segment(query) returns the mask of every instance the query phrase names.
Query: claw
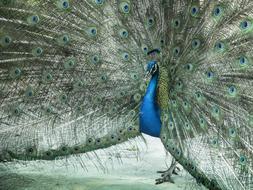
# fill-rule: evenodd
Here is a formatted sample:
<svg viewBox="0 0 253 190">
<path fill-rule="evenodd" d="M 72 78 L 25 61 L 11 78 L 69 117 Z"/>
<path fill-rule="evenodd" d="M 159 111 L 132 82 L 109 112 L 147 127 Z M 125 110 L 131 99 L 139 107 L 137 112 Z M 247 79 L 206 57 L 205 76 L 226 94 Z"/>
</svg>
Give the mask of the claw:
<svg viewBox="0 0 253 190">
<path fill-rule="evenodd" d="M 179 175 L 179 173 L 178 173 L 180 170 L 180 168 L 176 166 L 175 165 L 174 171 L 173 169 L 172 174 Z"/>
<path fill-rule="evenodd" d="M 163 180 L 161 179 L 156 179 L 156 181 L 155 185 L 158 185 L 163 183 Z"/>
<path fill-rule="evenodd" d="M 167 171 L 157 171 L 157 173 L 165 173 Z"/>
<path fill-rule="evenodd" d="M 162 178 L 156 179 L 156 184 L 155 182 L 156 185 L 161 184 L 167 182 L 175 184 L 173 183 L 175 183 L 174 180 L 172 180 L 171 176 L 167 176 Z"/>
<path fill-rule="evenodd" d="M 175 160 L 173 160 L 171 165 L 169 169 L 165 171 L 158 171 L 156 172 L 161 174 L 161 178 L 156 179 L 156 183 L 155 183 L 156 185 L 161 184 L 165 182 L 175 183 L 173 179 L 172 181 L 172 174 L 179 175 L 178 173 L 180 170 L 180 168 L 175 165 L 177 164 Z"/>
<path fill-rule="evenodd" d="M 181 169 L 177 166 L 176 165 L 175 170 L 181 171 Z"/>
<path fill-rule="evenodd" d="M 174 169 L 172 173 L 172 174 L 179 175 Z"/>
</svg>

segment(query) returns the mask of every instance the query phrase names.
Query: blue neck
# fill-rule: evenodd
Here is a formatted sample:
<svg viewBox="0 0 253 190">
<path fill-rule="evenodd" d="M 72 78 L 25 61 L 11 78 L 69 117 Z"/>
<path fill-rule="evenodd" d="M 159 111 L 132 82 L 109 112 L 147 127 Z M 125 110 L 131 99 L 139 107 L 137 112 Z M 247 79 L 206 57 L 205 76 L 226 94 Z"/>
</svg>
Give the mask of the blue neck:
<svg viewBox="0 0 253 190">
<path fill-rule="evenodd" d="M 140 132 L 147 134 L 154 137 L 158 137 L 160 136 L 161 126 L 160 114 L 160 110 L 156 101 L 156 94 L 158 83 L 158 79 L 159 75 L 158 70 L 152 77 L 147 89 L 141 105 L 139 118 L 140 122 Z"/>
<path fill-rule="evenodd" d="M 144 99 L 148 99 L 147 98 L 155 102 L 156 100 L 156 92 L 158 84 L 158 75 L 159 77 L 158 71 L 157 73 L 153 75 L 149 83 L 148 87 L 146 91 L 146 93 L 144 97 Z"/>
</svg>

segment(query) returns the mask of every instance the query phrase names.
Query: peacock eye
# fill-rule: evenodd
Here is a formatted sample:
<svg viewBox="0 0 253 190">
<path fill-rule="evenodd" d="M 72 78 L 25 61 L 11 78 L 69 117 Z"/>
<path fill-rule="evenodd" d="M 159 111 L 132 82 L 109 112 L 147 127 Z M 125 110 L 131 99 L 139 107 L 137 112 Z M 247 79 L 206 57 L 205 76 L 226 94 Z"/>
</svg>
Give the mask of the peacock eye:
<svg viewBox="0 0 253 190">
<path fill-rule="evenodd" d="M 244 57 L 241 57 L 239 61 L 240 61 L 240 64 L 245 64 L 246 61 Z"/>
<path fill-rule="evenodd" d="M 189 123 L 186 123 L 185 126 L 185 127 L 188 131 L 191 127 Z"/>
<path fill-rule="evenodd" d="M 114 139 L 116 137 L 113 135 L 111 135 L 111 139 Z"/>
<path fill-rule="evenodd" d="M 212 143 L 213 145 L 217 145 L 217 139 L 213 139 Z"/>
<path fill-rule="evenodd" d="M 125 52 L 125 53 L 122 54 L 122 59 L 125 61 L 129 61 L 129 54 Z"/>
<path fill-rule="evenodd" d="M 51 151 L 48 151 L 44 154 L 47 154 L 45 155 L 49 157 L 53 154 L 52 153 Z"/>
<path fill-rule="evenodd" d="M 38 21 L 40 20 L 38 15 L 33 15 L 27 18 L 27 20 L 28 24 L 33 26 L 34 25 L 35 25 L 40 22 Z"/>
<path fill-rule="evenodd" d="M 123 2 L 120 4 L 120 8 L 122 12 L 126 14 L 130 12 L 130 6 L 128 2 Z"/>
<path fill-rule="evenodd" d="M 95 64 L 99 63 L 100 61 L 100 57 L 97 55 L 93 55 L 91 59 L 92 63 Z"/>
<path fill-rule="evenodd" d="M 42 55 L 43 51 L 44 50 L 40 47 L 37 47 L 33 49 L 32 52 L 33 56 L 37 57 L 41 55 Z"/>
<path fill-rule="evenodd" d="M 67 1 L 63 1 L 62 4 L 63 8 L 65 9 L 69 8 L 69 2 Z"/>
<path fill-rule="evenodd" d="M 16 68 L 15 71 L 15 75 L 20 75 L 21 71 L 19 68 Z"/>
<path fill-rule="evenodd" d="M 29 87 L 26 91 L 26 93 L 25 93 L 27 97 L 32 97 L 34 94 L 33 90 L 30 88 Z"/>
<path fill-rule="evenodd" d="M 104 2 L 104 0 L 95 0 L 95 3 L 98 5 L 102 5 Z"/>
<path fill-rule="evenodd" d="M 223 9 L 221 6 L 216 6 L 213 11 L 213 16 L 218 17 L 222 15 Z"/>
<path fill-rule="evenodd" d="M 37 54 L 41 54 L 43 50 L 41 48 L 37 48 L 36 52 Z"/>
<path fill-rule="evenodd" d="M 180 48 L 179 47 L 175 47 L 173 50 L 173 54 L 175 57 L 179 56 L 180 52 Z"/>
<path fill-rule="evenodd" d="M 50 107 L 49 106 L 46 110 L 47 113 L 52 113 L 52 108 Z"/>
<path fill-rule="evenodd" d="M 28 148 L 28 153 L 33 153 L 34 151 L 34 149 L 32 148 Z"/>
<path fill-rule="evenodd" d="M 124 39 L 128 38 L 128 34 L 129 35 L 127 30 L 125 29 L 121 29 L 119 33 L 121 38 L 125 38 Z"/>
<path fill-rule="evenodd" d="M 4 37 L 0 38 L 0 46 L 1 44 L 4 48 L 5 47 L 11 44 L 12 40 L 10 36 L 6 35 L 7 36 L 2 36 Z"/>
<path fill-rule="evenodd" d="M 97 34 L 97 28 L 95 27 L 90 27 L 88 30 L 88 34 L 91 36 L 96 36 Z"/>
<path fill-rule="evenodd" d="M 141 99 L 141 95 L 139 93 L 135 93 L 137 94 L 134 94 L 133 98 L 136 103 L 140 103 L 139 102 Z"/>
<path fill-rule="evenodd" d="M 91 142 L 92 144 L 92 139 L 90 137 L 88 140 L 89 145 Z"/>
<path fill-rule="evenodd" d="M 225 49 L 225 44 L 222 42 L 219 41 L 215 43 L 215 50 L 218 52 L 223 52 Z"/>
<path fill-rule="evenodd" d="M 9 44 L 11 40 L 10 37 L 6 36 L 4 39 L 4 42 L 7 44 Z"/>
<path fill-rule="evenodd" d="M 59 98 L 59 99 L 62 103 L 66 103 L 68 98 L 66 94 L 61 94 Z"/>
<path fill-rule="evenodd" d="M 248 58 L 244 56 L 242 56 L 240 57 L 238 62 L 241 67 L 243 67 L 247 65 L 248 63 Z"/>
<path fill-rule="evenodd" d="M 10 73 L 11 78 L 15 79 L 21 76 L 21 69 L 19 68 L 15 68 L 11 70 Z"/>
<path fill-rule="evenodd" d="M 148 46 L 146 45 L 142 45 L 142 50 L 144 54 L 147 54 L 148 50 Z"/>
<path fill-rule="evenodd" d="M 70 41 L 69 35 L 67 34 L 63 34 L 65 35 L 60 36 L 57 40 L 60 46 L 61 45 L 67 45 Z"/>
<path fill-rule="evenodd" d="M 2 4 L 5 5 L 7 5 L 11 3 L 11 1 L 9 0 L 2 0 Z"/>
<path fill-rule="evenodd" d="M 53 77 L 52 77 L 51 73 L 48 73 L 46 72 L 44 73 L 42 78 L 43 82 L 48 82 L 52 81 Z"/>
<path fill-rule="evenodd" d="M 57 3 L 58 8 L 64 10 L 68 9 L 70 7 L 69 0 L 58 0 Z"/>
<path fill-rule="evenodd" d="M 181 155 L 181 150 L 177 148 L 176 151 L 177 158 L 178 157 L 182 156 Z"/>
<path fill-rule="evenodd" d="M 214 73 L 212 71 L 208 71 L 207 74 L 207 78 L 209 79 L 213 79 L 214 77 Z"/>
<path fill-rule="evenodd" d="M 39 19 L 40 18 L 36 15 L 35 15 L 33 16 L 32 17 L 32 21 L 37 23 Z"/>
<path fill-rule="evenodd" d="M 68 151 L 67 150 L 67 147 L 65 146 L 64 146 L 60 149 L 64 152 Z"/>
<path fill-rule="evenodd" d="M 68 36 L 63 36 L 63 38 L 62 38 L 64 42 L 67 42 L 68 40 Z"/>
<path fill-rule="evenodd" d="M 182 86 L 182 82 L 180 80 L 178 83 L 177 81 L 177 86 L 180 87 Z"/>
<path fill-rule="evenodd" d="M 148 27 L 152 27 L 154 25 L 155 21 L 153 17 L 149 17 L 147 20 L 147 25 Z"/>
<path fill-rule="evenodd" d="M 231 137 L 233 138 L 236 137 L 236 130 L 234 128 L 230 128 L 229 131 L 230 138 Z"/>
<path fill-rule="evenodd" d="M 215 106 L 212 106 L 212 113 L 211 111 L 212 116 L 216 118 L 217 120 L 219 118 L 220 114 L 220 109 L 217 105 L 213 105 Z"/>
<path fill-rule="evenodd" d="M 14 111 L 15 114 L 18 114 L 19 112 L 18 108 L 17 110 L 16 108 Z"/>
<path fill-rule="evenodd" d="M 193 39 L 192 42 L 192 48 L 195 49 L 199 48 L 201 44 L 201 43 L 199 39 Z"/>
<path fill-rule="evenodd" d="M 178 28 L 179 28 L 181 23 L 180 20 L 181 19 L 174 19 L 172 23 L 173 27 L 177 29 Z"/>
<path fill-rule="evenodd" d="M 74 68 L 75 64 L 76 66 L 76 62 L 75 58 L 68 58 L 64 63 L 64 67 L 66 70 Z"/>
<path fill-rule="evenodd" d="M 21 113 L 21 109 L 19 107 L 15 107 L 13 110 L 14 115 L 19 116 Z"/>
<path fill-rule="evenodd" d="M 251 22 L 247 20 L 245 20 L 240 23 L 240 27 L 242 30 L 246 30 L 251 27 Z"/>
<path fill-rule="evenodd" d="M 169 129 L 174 129 L 174 124 L 171 120 L 169 123 Z"/>
<path fill-rule="evenodd" d="M 137 74 L 135 73 L 131 73 L 131 75 L 130 75 L 133 80 L 138 80 L 139 78 Z"/>
<path fill-rule="evenodd" d="M 191 71 L 193 70 L 193 65 L 190 63 L 188 63 L 185 67 L 186 70 Z"/>
<path fill-rule="evenodd" d="M 200 124 L 201 129 L 202 128 L 206 128 L 207 123 L 206 122 L 205 118 L 201 117 L 203 118 L 200 118 L 199 122 Z"/>
<path fill-rule="evenodd" d="M 133 127 L 132 129 L 132 126 L 129 126 L 128 129 L 128 131 L 132 131 Z"/>
<path fill-rule="evenodd" d="M 199 11 L 199 7 L 197 6 L 192 6 L 191 9 L 191 15 L 194 16 L 198 15 Z"/>
<path fill-rule="evenodd" d="M 237 93 L 237 90 L 235 86 L 231 86 L 228 88 L 228 92 L 231 97 L 235 97 Z"/>
<path fill-rule="evenodd" d="M 136 114 L 135 110 L 131 110 L 129 113 L 130 116 L 132 117 L 136 116 Z"/>
<path fill-rule="evenodd" d="M 241 155 L 239 159 L 239 161 L 241 165 L 245 165 L 247 161 L 247 160 L 246 156 L 242 155 Z"/>
<path fill-rule="evenodd" d="M 100 78 L 102 82 L 106 82 L 108 79 L 107 75 L 103 74 Z"/>
<path fill-rule="evenodd" d="M 74 148 L 74 152 L 75 150 L 76 152 L 80 150 L 78 146 L 75 146 Z"/>
</svg>

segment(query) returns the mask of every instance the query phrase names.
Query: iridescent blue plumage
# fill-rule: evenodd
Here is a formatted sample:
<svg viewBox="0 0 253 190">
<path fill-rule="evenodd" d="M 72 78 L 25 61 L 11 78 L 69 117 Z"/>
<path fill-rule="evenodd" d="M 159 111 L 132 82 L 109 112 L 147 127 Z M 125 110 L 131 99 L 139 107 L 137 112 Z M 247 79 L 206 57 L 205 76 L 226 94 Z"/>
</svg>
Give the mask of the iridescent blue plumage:
<svg viewBox="0 0 253 190">
<path fill-rule="evenodd" d="M 141 132 L 149 135 L 155 137 L 159 137 L 160 135 L 161 128 L 160 111 L 159 107 L 156 100 L 156 92 L 158 84 L 159 70 L 157 69 L 152 75 L 152 77 L 150 81 L 141 105 L 139 117 L 140 121 L 140 130 Z M 153 69 L 157 63 L 156 61 L 151 61 L 148 63 L 147 70 L 149 72 L 153 70 Z"/>
</svg>

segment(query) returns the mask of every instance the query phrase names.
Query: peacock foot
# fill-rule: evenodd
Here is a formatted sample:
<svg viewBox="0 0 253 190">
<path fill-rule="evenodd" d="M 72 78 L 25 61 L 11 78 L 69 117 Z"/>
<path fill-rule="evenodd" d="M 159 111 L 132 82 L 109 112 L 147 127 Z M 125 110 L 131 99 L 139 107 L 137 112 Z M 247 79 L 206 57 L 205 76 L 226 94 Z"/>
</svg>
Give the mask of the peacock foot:
<svg viewBox="0 0 253 190">
<path fill-rule="evenodd" d="M 156 172 L 161 174 L 161 178 L 156 179 L 156 185 L 161 184 L 167 182 L 171 183 L 175 183 L 173 179 L 172 178 L 173 173 L 174 175 L 178 175 L 178 172 L 181 170 L 179 169 L 181 168 L 177 167 L 177 163 L 174 159 L 171 164 L 171 165 L 168 170 L 162 171 L 158 171 Z"/>
</svg>

